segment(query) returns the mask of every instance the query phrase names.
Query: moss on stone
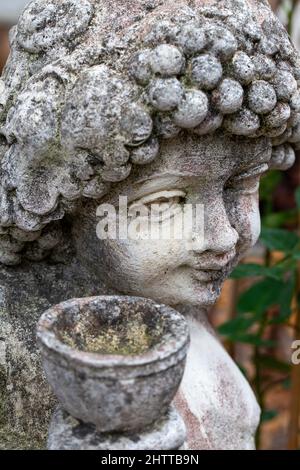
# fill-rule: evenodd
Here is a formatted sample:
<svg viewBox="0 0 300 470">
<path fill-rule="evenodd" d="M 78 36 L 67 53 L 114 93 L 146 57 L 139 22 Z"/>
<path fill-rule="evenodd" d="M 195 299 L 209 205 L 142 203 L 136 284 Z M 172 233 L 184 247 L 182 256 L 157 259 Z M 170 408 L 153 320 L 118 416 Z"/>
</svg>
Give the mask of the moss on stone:
<svg viewBox="0 0 300 470">
<path fill-rule="evenodd" d="M 64 343 L 73 348 L 93 353 L 104 354 L 132 355 L 137 354 L 141 354 L 152 348 L 156 340 L 160 335 L 162 331 L 162 325 L 158 325 L 156 331 L 149 331 L 149 327 L 144 323 L 142 313 L 137 313 L 132 318 L 128 318 L 125 322 L 119 322 L 113 325 L 101 325 L 98 330 L 91 327 L 88 316 L 84 315 L 72 330 L 62 332 L 58 335 Z"/>
<path fill-rule="evenodd" d="M 45 440 L 32 439 L 32 436 L 24 433 L 19 433 L 12 430 L 8 427 L 0 428 L 0 450 L 42 450 L 46 448 L 46 444 Z"/>
</svg>

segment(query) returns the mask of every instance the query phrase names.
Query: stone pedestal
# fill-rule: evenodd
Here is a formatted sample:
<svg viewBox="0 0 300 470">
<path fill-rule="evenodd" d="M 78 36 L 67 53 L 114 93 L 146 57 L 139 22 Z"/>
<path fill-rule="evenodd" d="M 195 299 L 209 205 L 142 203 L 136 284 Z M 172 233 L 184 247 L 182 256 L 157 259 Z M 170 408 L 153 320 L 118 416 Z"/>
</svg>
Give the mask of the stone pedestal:
<svg viewBox="0 0 300 470">
<path fill-rule="evenodd" d="M 141 432 L 112 434 L 97 432 L 95 426 L 83 423 L 72 417 L 59 407 L 54 414 L 50 425 L 48 441 L 48 449 L 51 450 L 123 450 L 176 450 L 183 449 L 186 437 L 186 427 L 181 417 L 174 407 L 172 406 L 164 417 L 159 420 L 152 426 Z"/>
</svg>

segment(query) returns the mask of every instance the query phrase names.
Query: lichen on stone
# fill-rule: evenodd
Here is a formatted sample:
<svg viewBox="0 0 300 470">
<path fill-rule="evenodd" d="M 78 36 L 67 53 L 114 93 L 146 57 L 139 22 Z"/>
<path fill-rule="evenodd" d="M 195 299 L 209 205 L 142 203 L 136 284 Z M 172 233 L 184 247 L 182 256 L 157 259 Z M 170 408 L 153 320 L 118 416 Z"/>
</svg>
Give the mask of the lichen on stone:
<svg viewBox="0 0 300 470">
<path fill-rule="evenodd" d="M 142 354 L 150 350 L 156 343 L 160 337 L 163 331 L 163 327 L 162 322 L 155 325 L 155 329 L 150 329 L 144 321 L 142 313 L 136 312 L 134 316 L 128 318 L 124 321 L 115 322 L 113 325 L 109 324 L 101 323 L 96 327 L 89 314 L 82 315 L 79 321 L 70 329 L 63 331 L 58 331 L 58 338 L 64 343 L 72 348 L 91 353 L 110 355 L 133 355 Z"/>
</svg>

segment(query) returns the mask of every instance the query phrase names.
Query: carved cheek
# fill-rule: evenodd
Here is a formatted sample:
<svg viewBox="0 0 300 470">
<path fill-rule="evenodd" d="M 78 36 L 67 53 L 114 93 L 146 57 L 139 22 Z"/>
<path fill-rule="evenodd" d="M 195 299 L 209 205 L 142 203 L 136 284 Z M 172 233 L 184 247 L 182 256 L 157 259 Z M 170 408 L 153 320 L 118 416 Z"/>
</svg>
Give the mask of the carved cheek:
<svg viewBox="0 0 300 470">
<path fill-rule="evenodd" d="M 253 246 L 257 241 L 259 237 L 261 229 L 261 222 L 259 208 L 258 201 L 256 197 L 255 196 L 251 196 L 251 203 L 249 204 L 250 208 L 248 217 L 249 223 L 249 232 L 251 235 L 251 246 Z"/>
<path fill-rule="evenodd" d="M 241 195 L 231 202 L 230 213 L 230 217 L 231 223 L 239 234 L 239 251 L 243 252 L 255 244 L 259 238 L 261 227 L 258 199 L 258 193 L 253 194 Z"/>
</svg>

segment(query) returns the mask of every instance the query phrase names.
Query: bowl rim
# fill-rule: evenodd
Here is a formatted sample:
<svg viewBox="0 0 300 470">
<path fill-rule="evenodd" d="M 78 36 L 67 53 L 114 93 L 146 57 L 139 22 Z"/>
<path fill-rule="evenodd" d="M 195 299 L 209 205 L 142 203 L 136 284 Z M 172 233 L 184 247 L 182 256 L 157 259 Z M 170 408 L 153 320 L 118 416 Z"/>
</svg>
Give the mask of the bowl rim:
<svg viewBox="0 0 300 470">
<path fill-rule="evenodd" d="M 41 317 L 37 326 L 37 338 L 42 348 L 66 360 L 70 367 L 71 363 L 96 369 L 123 368 L 132 368 L 142 366 L 153 365 L 156 363 L 162 363 L 170 358 L 179 354 L 183 350 L 187 350 L 190 341 L 188 324 L 182 314 L 167 305 L 158 303 L 151 299 L 142 297 L 114 295 L 102 295 L 90 297 L 75 298 L 62 302 L 48 309 Z M 53 329 L 53 327 L 59 316 L 63 315 L 70 307 L 72 303 L 83 306 L 94 301 L 124 303 L 133 303 L 142 302 L 161 311 L 165 316 L 169 322 L 176 322 L 170 340 L 163 342 L 161 338 L 155 345 L 146 351 L 140 354 L 125 355 L 113 354 L 102 354 L 80 350 L 69 346 L 57 337 Z"/>
</svg>

